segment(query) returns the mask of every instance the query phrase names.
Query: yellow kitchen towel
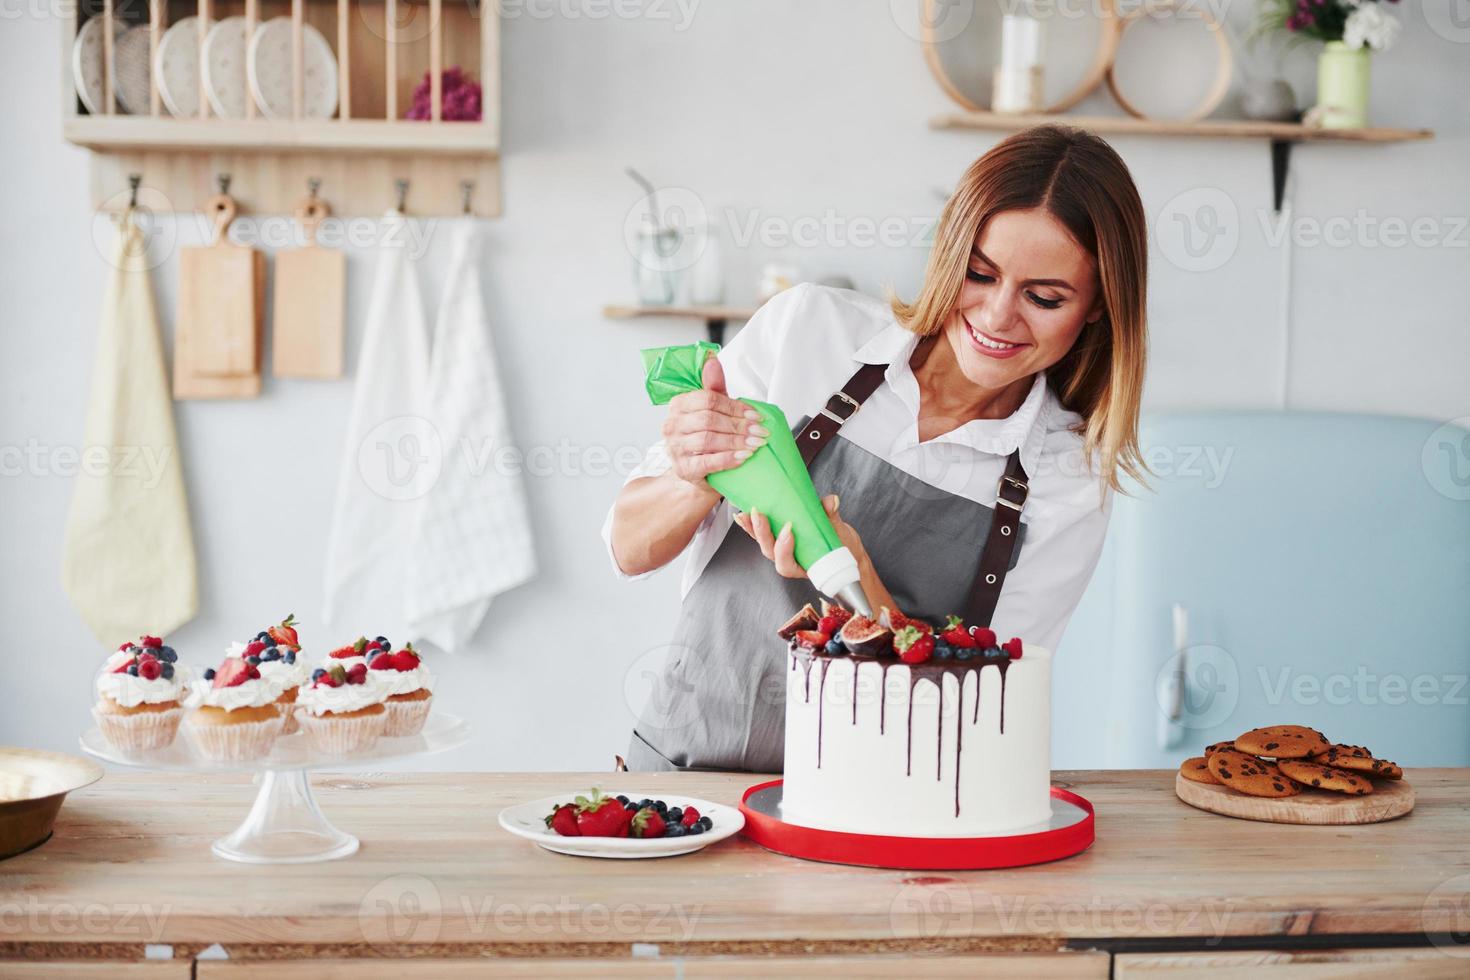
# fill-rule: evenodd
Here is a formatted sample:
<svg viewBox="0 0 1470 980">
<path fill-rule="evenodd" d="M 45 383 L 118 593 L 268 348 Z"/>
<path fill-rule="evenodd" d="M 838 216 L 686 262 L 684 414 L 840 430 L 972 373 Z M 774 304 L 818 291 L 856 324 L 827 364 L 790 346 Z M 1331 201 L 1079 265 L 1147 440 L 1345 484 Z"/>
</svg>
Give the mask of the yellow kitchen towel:
<svg viewBox="0 0 1470 980">
<path fill-rule="evenodd" d="M 146 254 L 146 238 L 130 214 L 122 218 L 101 318 L 83 446 L 66 527 L 62 572 L 63 586 L 75 607 L 102 644 L 111 647 L 145 633 L 164 635 L 189 621 L 198 609 L 195 555 L 167 377 Z"/>
</svg>

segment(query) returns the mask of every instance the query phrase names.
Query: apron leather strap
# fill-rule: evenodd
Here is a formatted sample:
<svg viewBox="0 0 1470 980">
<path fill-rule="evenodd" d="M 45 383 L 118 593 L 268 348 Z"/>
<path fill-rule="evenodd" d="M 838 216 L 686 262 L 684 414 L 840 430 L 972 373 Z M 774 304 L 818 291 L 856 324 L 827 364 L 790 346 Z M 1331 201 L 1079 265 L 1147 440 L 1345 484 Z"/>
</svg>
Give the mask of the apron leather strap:
<svg viewBox="0 0 1470 980">
<path fill-rule="evenodd" d="M 1021 512 L 1029 492 L 1029 480 L 1017 450 L 1008 457 L 1006 469 L 999 483 L 991 525 L 969 596 L 965 619 L 968 625 L 990 625 L 1016 546 Z M 807 467 L 883 381 L 887 365 L 865 363 L 802 429 L 797 437 L 798 447 Z"/>
<path fill-rule="evenodd" d="M 807 468 L 845 422 L 855 415 L 862 404 L 882 383 L 887 365 L 877 364 L 865 364 L 848 381 L 841 390 L 830 396 L 826 404 L 807 424 L 797 436 L 798 447 Z"/>
</svg>

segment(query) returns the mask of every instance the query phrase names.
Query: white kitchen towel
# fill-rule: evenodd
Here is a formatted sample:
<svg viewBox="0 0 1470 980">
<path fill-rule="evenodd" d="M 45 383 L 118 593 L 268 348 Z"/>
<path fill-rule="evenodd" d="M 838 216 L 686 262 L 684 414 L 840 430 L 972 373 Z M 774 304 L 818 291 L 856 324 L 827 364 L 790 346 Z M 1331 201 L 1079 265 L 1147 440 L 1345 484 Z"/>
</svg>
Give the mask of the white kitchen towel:
<svg viewBox="0 0 1470 980">
<path fill-rule="evenodd" d="M 443 453 L 426 415 L 425 392 L 429 361 L 427 326 L 414 261 L 408 249 L 408 220 L 399 212 L 389 212 L 381 228 L 383 238 L 355 376 L 355 388 L 326 556 L 324 620 L 344 642 L 359 634 L 386 635 L 398 642 L 407 626 L 403 597 L 406 563 L 425 495 L 437 480 Z"/>
<path fill-rule="evenodd" d="M 478 628 L 493 597 L 530 579 L 537 571 L 518 454 L 512 441 L 491 330 L 479 282 L 479 240 L 475 223 L 466 220 L 453 229 L 452 255 L 435 326 L 428 384 L 428 416 L 438 437 L 443 463 L 437 479 L 426 494 L 409 556 L 406 601 L 411 636 L 455 652 Z"/>
<path fill-rule="evenodd" d="M 101 318 L 84 435 L 65 533 L 62 567 L 63 588 L 101 643 L 109 648 L 146 633 L 166 635 L 190 620 L 197 610 L 196 562 L 181 462 L 143 234 L 129 214 L 122 216 Z"/>
</svg>

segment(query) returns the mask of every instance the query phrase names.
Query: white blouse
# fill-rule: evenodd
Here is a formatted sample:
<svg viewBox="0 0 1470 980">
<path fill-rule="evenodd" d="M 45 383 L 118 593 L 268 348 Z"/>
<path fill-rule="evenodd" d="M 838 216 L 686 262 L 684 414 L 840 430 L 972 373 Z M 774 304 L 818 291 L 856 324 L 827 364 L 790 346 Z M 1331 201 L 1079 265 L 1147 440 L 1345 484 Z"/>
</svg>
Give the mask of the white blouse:
<svg viewBox="0 0 1470 980">
<path fill-rule="evenodd" d="M 885 380 L 838 434 L 918 479 L 947 492 L 993 507 L 1007 456 L 1018 448 L 1031 485 L 1021 519 L 1026 528 L 1018 561 L 1005 581 L 992 624 L 1001 637 L 1017 636 L 1055 651 L 1099 559 L 1111 509 L 1111 497 L 1084 452 L 1078 415 L 1063 408 L 1039 374 L 1021 407 L 1006 419 L 971 421 L 927 442 L 918 441 L 919 387 L 908 363 L 919 339 L 897 322 L 886 302 L 856 292 L 806 284 L 787 290 L 765 304 L 719 356 L 732 397 L 751 397 L 778 405 L 792 425 L 817 412 L 863 363 L 886 363 Z M 723 500 L 703 521 L 686 550 L 681 594 L 686 595 L 733 526 L 731 506 Z M 653 446 L 627 480 L 659 475 L 672 468 L 663 441 Z M 610 547 L 613 512 L 609 510 L 602 532 L 614 570 L 623 579 L 638 579 L 621 572 Z M 773 624 L 790 611 L 774 610 Z M 846 519 L 860 523 L 864 516 L 847 514 Z"/>
</svg>

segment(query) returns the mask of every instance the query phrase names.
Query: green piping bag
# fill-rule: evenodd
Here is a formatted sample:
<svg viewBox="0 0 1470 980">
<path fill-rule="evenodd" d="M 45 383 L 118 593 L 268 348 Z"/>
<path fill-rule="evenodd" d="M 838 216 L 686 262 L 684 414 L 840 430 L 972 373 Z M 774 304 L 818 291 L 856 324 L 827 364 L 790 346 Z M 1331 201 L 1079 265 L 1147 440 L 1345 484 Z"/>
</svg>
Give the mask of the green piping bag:
<svg viewBox="0 0 1470 980">
<path fill-rule="evenodd" d="M 741 512 L 758 511 L 767 516 L 773 532 L 790 522 L 794 539 L 795 558 L 818 590 L 865 615 L 872 615 L 870 605 L 859 585 L 859 572 L 855 558 L 842 543 L 820 501 L 784 413 L 778 406 L 750 398 L 739 399 L 761 415 L 761 423 L 771 434 L 765 443 L 736 467 L 708 475 L 707 482 Z M 664 405 L 678 394 L 701 389 L 704 362 L 719 351 L 718 345 L 702 342 L 695 344 L 642 349 L 646 390 L 653 405 Z"/>
</svg>

